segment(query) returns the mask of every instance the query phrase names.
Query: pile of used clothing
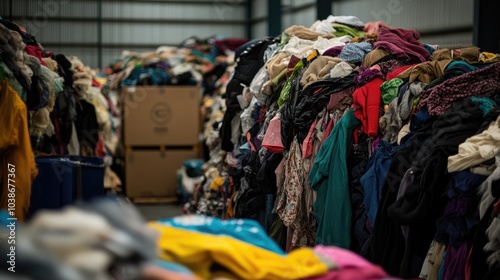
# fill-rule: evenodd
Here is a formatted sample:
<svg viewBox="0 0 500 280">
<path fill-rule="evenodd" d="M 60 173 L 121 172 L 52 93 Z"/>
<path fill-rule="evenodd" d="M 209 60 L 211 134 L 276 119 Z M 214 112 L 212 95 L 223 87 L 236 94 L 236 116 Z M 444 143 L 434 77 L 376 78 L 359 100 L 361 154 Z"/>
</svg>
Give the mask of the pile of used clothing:
<svg viewBox="0 0 500 280">
<path fill-rule="evenodd" d="M 104 185 L 108 188 L 116 188 L 122 183 L 110 167 L 117 149 L 119 132 L 117 123 L 119 119 L 119 112 L 116 107 L 118 98 L 107 93 L 98 81 L 102 82 L 93 70 L 86 66 L 76 57 L 60 54 L 56 54 L 42 48 L 35 38 L 22 27 L 0 18 L 0 85 L 2 94 L 0 98 L 0 119 L 3 132 L 0 137 L 0 159 L 5 167 L 9 164 L 15 166 L 16 192 L 16 216 L 19 220 L 23 219 L 29 207 L 31 184 L 36 175 L 35 156 L 69 155 L 86 157 L 91 156 L 103 158 L 106 166 Z M 7 193 L 7 169 L 0 171 L 2 196 L 1 201 L 1 208 L 6 210 L 8 200 Z"/>
<path fill-rule="evenodd" d="M 245 43 L 247 39 L 224 39 L 213 37 L 202 40 L 195 38 L 190 38 L 186 40 L 180 45 L 175 47 L 169 46 L 160 46 L 155 52 L 137 53 L 123 50 L 122 57 L 102 71 L 108 76 L 110 90 L 116 90 L 125 86 L 148 85 L 160 86 L 171 85 L 201 85 L 205 95 L 211 95 L 220 88 L 220 84 L 219 80 L 226 74 L 226 70 L 234 61 L 234 50 L 240 45 Z"/>
<path fill-rule="evenodd" d="M 237 63 L 225 94 L 226 108 L 212 157 L 206 164 L 206 178 L 185 207 L 186 212 L 203 214 L 223 218 L 249 218 L 259 221 L 265 231 L 287 252 L 306 246 L 333 245 L 352 250 L 380 265 L 392 275 L 436 279 L 438 274 L 447 279 L 491 279 L 500 277 L 498 226 L 500 138 L 499 132 L 500 98 L 500 56 L 474 47 L 452 49 L 421 43 L 417 31 L 390 27 L 381 22 L 364 23 L 354 16 L 331 17 L 307 27 L 295 26 L 287 28 L 279 37 L 254 40 L 235 55 Z"/>
<path fill-rule="evenodd" d="M 85 204 L 67 207 L 57 211 L 40 211 L 27 223 L 20 225 L 16 239 L 16 255 L 22 256 L 15 268 L 15 273 L 6 272 L 9 266 L 8 257 L 4 253 L 0 258 L 2 262 L 0 275 L 2 279 L 77 279 L 87 280 L 114 279 L 118 280 L 135 279 L 160 279 L 164 280 L 181 279 L 189 280 L 206 279 L 371 279 L 398 279 L 391 277 L 379 266 L 373 264 L 354 253 L 335 246 L 316 246 L 312 248 L 301 248 L 287 254 L 267 235 L 258 222 L 251 220 L 235 219 L 228 221 L 202 216 L 183 216 L 146 223 L 132 205 L 118 199 L 104 199 Z M 2 211 L 0 235 L 0 248 L 7 249 L 7 244 L 9 216 Z"/>
</svg>

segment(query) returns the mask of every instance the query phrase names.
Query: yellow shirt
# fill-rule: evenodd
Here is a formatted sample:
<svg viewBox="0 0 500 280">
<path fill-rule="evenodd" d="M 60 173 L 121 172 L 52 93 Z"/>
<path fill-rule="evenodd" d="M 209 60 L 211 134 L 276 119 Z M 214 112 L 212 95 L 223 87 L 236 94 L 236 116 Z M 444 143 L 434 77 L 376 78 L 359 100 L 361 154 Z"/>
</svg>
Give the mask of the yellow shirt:
<svg viewBox="0 0 500 280">
<path fill-rule="evenodd" d="M 322 275 L 328 272 L 327 266 L 321 262 L 311 249 L 307 248 L 298 249 L 283 257 L 275 253 L 236 239 L 231 237 L 206 234 L 177 228 L 167 227 L 159 223 L 153 222 L 148 225 L 161 233 L 158 242 L 160 259 L 176 262 L 188 267 L 198 276 L 203 279 L 211 279 L 210 267 L 215 263 L 223 266 L 240 279 L 264 279 L 268 280 L 279 279 L 299 279 Z"/>
<path fill-rule="evenodd" d="M 15 210 L 15 215 L 19 221 L 23 221 L 29 207 L 32 181 L 36 176 L 37 171 L 29 137 L 26 106 L 17 93 L 6 80 L 0 80 L 0 186 L 2 193 L 0 200 L 0 207 L 3 209 L 9 209 L 9 203 L 9 189 L 15 189 L 15 198 L 11 197 L 14 201 L 15 205 L 11 204 Z M 13 172 L 8 171 L 9 164 L 16 167 L 14 169 L 10 168 Z"/>
</svg>

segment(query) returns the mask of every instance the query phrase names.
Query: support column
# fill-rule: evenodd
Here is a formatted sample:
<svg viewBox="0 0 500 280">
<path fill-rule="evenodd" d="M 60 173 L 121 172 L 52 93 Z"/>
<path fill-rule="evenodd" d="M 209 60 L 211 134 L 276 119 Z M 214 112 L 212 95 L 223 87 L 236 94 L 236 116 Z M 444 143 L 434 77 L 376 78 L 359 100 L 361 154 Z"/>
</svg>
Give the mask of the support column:
<svg viewBox="0 0 500 280">
<path fill-rule="evenodd" d="M 103 49 L 102 43 L 103 39 L 102 32 L 102 0 L 98 0 L 98 8 L 97 6 L 98 11 L 97 34 L 98 38 L 97 39 L 97 48 L 98 66 L 101 70 L 103 66 L 102 63 L 102 47 Z"/>
<path fill-rule="evenodd" d="M 328 16 L 332 14 L 332 5 L 333 1 L 331 0 L 316 0 L 316 17 L 318 20 L 322 20 L 327 18 Z"/>
<path fill-rule="evenodd" d="M 268 13 L 267 17 L 268 19 L 268 35 L 271 36 L 276 36 L 282 33 L 282 1 L 280 0 L 267 0 L 268 8 Z"/>
<path fill-rule="evenodd" d="M 247 0 L 245 6 L 245 30 L 246 36 L 250 41 L 252 38 L 252 32 L 253 26 L 252 22 L 253 12 L 252 2 L 251 0 Z"/>
<path fill-rule="evenodd" d="M 484 51 L 496 53 L 500 53 L 500 18 L 497 13 L 500 8 L 500 3 L 496 0 L 474 0 L 474 16 L 473 39 L 473 43 Z"/>
</svg>

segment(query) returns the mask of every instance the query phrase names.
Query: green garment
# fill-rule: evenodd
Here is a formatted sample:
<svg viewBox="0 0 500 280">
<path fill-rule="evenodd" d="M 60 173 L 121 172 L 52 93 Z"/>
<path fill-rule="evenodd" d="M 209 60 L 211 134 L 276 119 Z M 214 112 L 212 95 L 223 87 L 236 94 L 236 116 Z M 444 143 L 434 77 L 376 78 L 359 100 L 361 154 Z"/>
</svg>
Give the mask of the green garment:
<svg viewBox="0 0 500 280">
<path fill-rule="evenodd" d="M 357 38 L 365 37 L 366 35 L 366 33 L 357 29 L 343 24 L 335 23 L 331 26 L 337 31 L 333 32 L 333 36 L 340 37 L 345 35 L 349 35 L 353 37 L 359 37 Z"/>
<path fill-rule="evenodd" d="M 398 97 L 398 91 L 399 87 L 403 82 L 403 80 L 399 78 L 395 78 L 385 82 L 381 85 L 381 91 L 383 103 L 386 105 L 390 104 L 394 99 Z"/>
<path fill-rule="evenodd" d="M 26 102 L 27 98 L 27 92 L 17 80 L 14 74 L 13 73 L 7 66 L 4 62 L 0 62 L 0 68 L 3 70 L 2 79 L 7 79 L 8 82 L 14 89 L 18 94 L 21 99 L 25 102 Z"/>
<path fill-rule="evenodd" d="M 274 85 L 278 85 L 281 80 L 286 77 L 287 68 L 286 70 L 286 68 L 282 70 L 277 76 L 272 79 L 273 86 Z"/>
<path fill-rule="evenodd" d="M 331 133 L 324 141 L 320 149 L 308 176 L 312 187 L 317 193 L 317 198 L 314 204 L 314 213 L 318 223 L 316 238 L 316 244 L 331 245 L 349 249 L 350 245 L 352 211 L 348 180 L 347 159 L 347 151 L 350 144 L 353 132 L 360 124 L 359 120 L 355 118 L 353 111 L 349 110 L 339 121 L 334 127 Z"/>
<path fill-rule="evenodd" d="M 297 76 L 299 71 L 304 68 L 304 63 L 302 59 L 297 62 L 297 63 L 294 67 L 293 71 L 291 75 L 287 80 L 284 85 L 277 102 L 280 109 L 283 105 L 288 100 L 293 82 L 293 79 Z"/>
</svg>

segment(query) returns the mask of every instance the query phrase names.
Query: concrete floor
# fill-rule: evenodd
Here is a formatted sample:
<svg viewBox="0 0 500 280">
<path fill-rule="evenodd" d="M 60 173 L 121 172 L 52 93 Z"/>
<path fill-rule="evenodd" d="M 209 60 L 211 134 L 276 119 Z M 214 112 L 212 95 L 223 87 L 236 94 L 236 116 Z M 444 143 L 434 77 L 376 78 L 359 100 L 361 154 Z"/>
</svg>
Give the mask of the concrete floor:
<svg viewBox="0 0 500 280">
<path fill-rule="evenodd" d="M 139 211 L 147 221 L 152 221 L 160 219 L 169 218 L 177 216 L 182 215 L 182 212 L 180 206 L 176 204 L 154 204 L 150 205 L 146 204 L 140 204 L 136 206 Z"/>
</svg>

